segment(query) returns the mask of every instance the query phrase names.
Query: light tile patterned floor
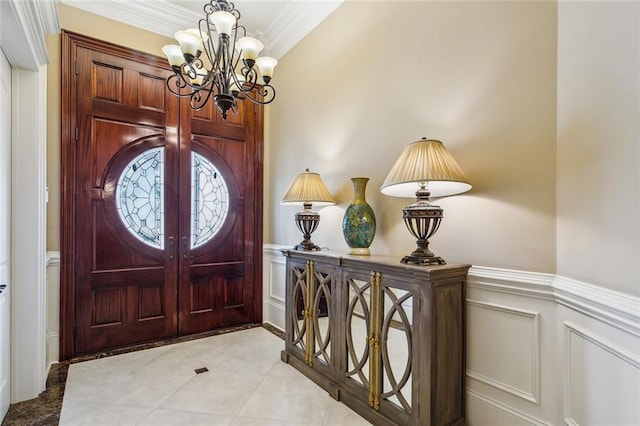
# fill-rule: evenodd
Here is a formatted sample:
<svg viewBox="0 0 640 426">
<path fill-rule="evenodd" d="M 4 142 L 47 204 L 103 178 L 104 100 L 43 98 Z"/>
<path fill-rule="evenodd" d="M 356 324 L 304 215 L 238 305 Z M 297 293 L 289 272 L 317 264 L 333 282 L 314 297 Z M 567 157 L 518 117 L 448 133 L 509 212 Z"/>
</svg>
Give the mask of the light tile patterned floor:
<svg viewBox="0 0 640 426">
<path fill-rule="evenodd" d="M 280 360 L 283 341 L 262 327 L 136 352 L 70 365 L 60 420 L 60 426 L 77 425 L 243 425 L 247 426 L 288 425 L 320 425 L 353 426 L 369 424 L 346 406 L 334 400 L 323 390 L 294 369 Z M 208 372 L 196 374 L 194 370 L 207 367 Z"/>
</svg>

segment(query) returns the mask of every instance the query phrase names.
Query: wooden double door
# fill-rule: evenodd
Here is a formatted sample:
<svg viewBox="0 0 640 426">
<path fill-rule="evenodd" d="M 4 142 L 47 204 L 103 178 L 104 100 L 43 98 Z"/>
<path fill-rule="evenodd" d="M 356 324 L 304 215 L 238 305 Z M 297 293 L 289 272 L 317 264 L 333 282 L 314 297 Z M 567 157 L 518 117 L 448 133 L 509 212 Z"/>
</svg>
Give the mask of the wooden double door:
<svg viewBox="0 0 640 426">
<path fill-rule="evenodd" d="M 238 113 L 223 121 L 212 103 L 197 113 L 191 110 L 186 99 L 181 100 L 168 92 L 165 81 L 170 72 L 164 59 L 101 42 L 71 33 L 63 33 L 63 92 L 67 97 L 63 104 L 62 296 L 62 326 L 61 359 L 94 352 L 242 324 L 261 322 L 262 160 L 262 111 L 246 100 L 239 102 Z"/>
</svg>

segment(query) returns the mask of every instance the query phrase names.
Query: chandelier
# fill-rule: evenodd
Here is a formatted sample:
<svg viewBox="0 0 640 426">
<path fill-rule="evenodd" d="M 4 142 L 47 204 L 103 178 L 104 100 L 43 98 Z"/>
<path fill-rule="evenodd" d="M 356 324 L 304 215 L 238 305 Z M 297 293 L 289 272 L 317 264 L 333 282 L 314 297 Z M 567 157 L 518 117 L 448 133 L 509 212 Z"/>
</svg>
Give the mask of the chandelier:
<svg viewBox="0 0 640 426">
<path fill-rule="evenodd" d="M 240 16 L 233 3 L 226 0 L 210 0 L 204 6 L 205 18 L 198 20 L 198 28 L 175 32 L 175 37 L 180 45 L 165 45 L 162 49 L 175 73 L 166 80 L 167 88 L 175 95 L 189 98 L 191 108 L 198 111 L 205 106 L 211 97 L 225 120 L 229 109 L 237 113 L 237 99 L 241 94 L 256 104 L 268 104 L 275 99 L 275 89 L 270 84 L 277 61 L 271 57 L 257 57 L 264 47 L 263 43 L 255 38 L 247 36 L 246 28 L 238 23 Z M 258 83 L 258 73 L 262 78 L 262 83 Z"/>
</svg>

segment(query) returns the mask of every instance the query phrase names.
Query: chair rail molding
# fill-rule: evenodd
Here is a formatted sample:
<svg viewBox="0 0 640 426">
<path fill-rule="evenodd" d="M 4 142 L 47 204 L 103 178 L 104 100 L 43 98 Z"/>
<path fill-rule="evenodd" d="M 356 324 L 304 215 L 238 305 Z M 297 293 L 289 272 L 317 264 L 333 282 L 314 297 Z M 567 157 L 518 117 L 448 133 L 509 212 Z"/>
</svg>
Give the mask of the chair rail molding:
<svg viewBox="0 0 640 426">
<path fill-rule="evenodd" d="M 560 304 L 618 328 L 640 338 L 640 298 L 565 277 L 556 276 L 551 284 L 556 302 Z"/>
</svg>

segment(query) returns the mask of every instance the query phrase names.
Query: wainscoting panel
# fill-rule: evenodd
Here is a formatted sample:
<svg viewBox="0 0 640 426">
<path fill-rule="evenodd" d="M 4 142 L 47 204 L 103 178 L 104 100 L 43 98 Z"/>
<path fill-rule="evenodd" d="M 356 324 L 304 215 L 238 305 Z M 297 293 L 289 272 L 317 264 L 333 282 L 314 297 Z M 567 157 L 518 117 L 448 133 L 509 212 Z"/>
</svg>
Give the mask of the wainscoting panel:
<svg viewBox="0 0 640 426">
<path fill-rule="evenodd" d="M 286 268 L 286 260 L 280 251 L 285 246 L 267 245 L 263 248 L 263 321 L 272 325 L 284 331 L 285 325 L 285 320 Z"/>
<path fill-rule="evenodd" d="M 555 326 L 557 306 L 553 298 L 551 288 L 552 276 L 544 274 L 533 274 L 489 268 L 471 267 L 467 283 L 467 383 L 468 401 L 467 416 L 471 424 L 477 425 L 492 424 L 558 424 L 562 397 L 561 384 L 557 379 L 559 375 L 559 366 L 555 341 Z M 509 418 L 518 419 L 509 422 Z"/>
<path fill-rule="evenodd" d="M 500 425 L 518 426 L 523 425 L 552 426 L 552 423 L 531 416 L 497 400 L 483 395 L 471 389 L 467 389 L 467 414 L 469 426 Z"/>
<path fill-rule="evenodd" d="M 46 340 L 46 361 L 47 369 L 54 363 L 59 362 L 59 326 L 60 312 L 59 308 L 60 304 L 60 252 L 56 251 L 48 251 L 46 257 L 46 282 L 47 304 L 47 314 L 46 329 L 47 333 Z"/>
<path fill-rule="evenodd" d="M 569 321 L 564 321 L 565 361 L 564 387 L 565 391 L 565 422 L 569 425 L 603 424 L 618 425 L 640 425 L 640 359 L 637 354 L 630 353 L 627 348 L 620 347 L 610 341 L 608 337 L 597 335 Z"/>
<path fill-rule="evenodd" d="M 468 358 L 467 371 L 468 377 L 534 403 L 539 403 L 540 363 L 540 335 L 539 331 L 540 313 L 467 299 L 467 318 L 468 352 L 475 356 Z"/>
</svg>

